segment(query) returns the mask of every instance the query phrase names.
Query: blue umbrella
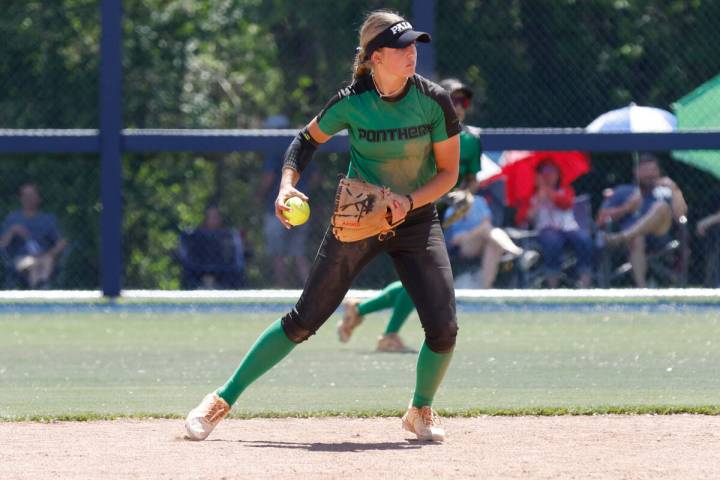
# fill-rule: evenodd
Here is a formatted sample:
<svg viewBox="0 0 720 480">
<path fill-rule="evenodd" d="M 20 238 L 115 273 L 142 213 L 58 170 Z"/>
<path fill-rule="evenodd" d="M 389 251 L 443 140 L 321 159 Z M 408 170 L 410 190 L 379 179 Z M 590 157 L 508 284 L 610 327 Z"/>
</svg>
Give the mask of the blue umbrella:
<svg viewBox="0 0 720 480">
<path fill-rule="evenodd" d="M 670 112 L 658 108 L 638 106 L 633 103 L 628 106 L 623 108 L 610 111 L 603 114 L 598 117 L 586 127 L 586 131 L 593 133 L 610 132 L 671 132 L 675 130 L 677 126 L 677 121 L 675 116 Z"/>
<path fill-rule="evenodd" d="M 671 132 L 677 129 L 677 118 L 670 112 L 662 109 L 651 107 L 638 106 L 633 102 L 629 106 L 607 112 L 601 115 L 594 120 L 586 127 L 586 131 L 592 133 L 617 133 L 621 132 L 640 133 Z M 632 156 L 636 167 L 639 159 L 637 152 L 633 152 Z"/>
</svg>

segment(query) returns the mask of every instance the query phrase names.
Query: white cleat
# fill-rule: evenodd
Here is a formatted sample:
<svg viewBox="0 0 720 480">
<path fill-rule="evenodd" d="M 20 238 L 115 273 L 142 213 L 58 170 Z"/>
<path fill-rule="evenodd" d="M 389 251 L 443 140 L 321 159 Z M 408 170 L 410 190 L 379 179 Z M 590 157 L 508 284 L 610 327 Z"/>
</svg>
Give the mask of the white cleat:
<svg viewBox="0 0 720 480">
<path fill-rule="evenodd" d="M 430 406 L 425 406 L 420 408 L 411 406 L 402 418 L 403 429 L 415 433 L 419 440 L 434 441 L 441 442 L 445 440 L 445 431 L 440 425 L 440 418 Z"/>
<path fill-rule="evenodd" d="M 186 418 L 185 425 L 188 437 L 192 440 L 199 441 L 206 439 L 221 420 L 225 418 L 230 411 L 230 407 L 226 401 L 220 397 L 214 392 L 212 392 L 204 397 L 202 401 L 197 407 L 190 411 Z"/>
</svg>

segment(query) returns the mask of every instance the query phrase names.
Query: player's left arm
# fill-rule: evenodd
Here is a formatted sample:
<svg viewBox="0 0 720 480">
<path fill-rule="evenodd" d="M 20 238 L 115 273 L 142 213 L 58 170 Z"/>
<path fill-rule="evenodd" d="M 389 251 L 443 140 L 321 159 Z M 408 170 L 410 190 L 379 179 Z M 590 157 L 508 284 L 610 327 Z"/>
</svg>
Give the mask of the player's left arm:
<svg viewBox="0 0 720 480">
<path fill-rule="evenodd" d="M 413 203 L 413 207 L 416 208 L 434 202 L 453 188 L 457 181 L 459 170 L 459 160 L 460 150 L 459 135 L 454 135 L 442 141 L 433 143 L 433 151 L 436 163 L 436 167 L 437 171 L 436 175 L 420 188 L 412 193 Z"/>
<path fill-rule="evenodd" d="M 429 95 L 436 102 L 430 111 L 431 137 L 433 152 L 436 164 L 436 175 L 420 188 L 410 194 L 413 209 L 434 202 L 451 190 L 458 182 L 460 155 L 460 133 L 462 129 L 448 92 L 437 86 L 430 86 Z M 399 209 L 409 206 L 410 202 L 406 200 Z M 392 215 L 395 219 L 395 211 Z"/>
</svg>

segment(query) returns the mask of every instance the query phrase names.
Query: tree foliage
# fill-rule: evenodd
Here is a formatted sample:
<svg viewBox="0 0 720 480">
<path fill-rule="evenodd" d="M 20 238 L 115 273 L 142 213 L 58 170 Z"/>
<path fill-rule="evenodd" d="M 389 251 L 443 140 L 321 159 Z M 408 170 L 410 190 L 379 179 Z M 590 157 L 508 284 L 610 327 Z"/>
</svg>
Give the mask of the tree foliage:
<svg viewBox="0 0 720 480">
<path fill-rule="evenodd" d="M 484 0 L 444 0 L 436 5 L 435 42 L 438 76 L 458 76 L 476 88 L 477 96 L 468 123 L 486 127 L 536 127 L 583 126 L 603 112 L 633 102 L 667 108 L 670 103 L 720 71 L 717 43 L 720 2 L 697 0 Z M 271 114 L 284 113 L 295 127 L 306 123 L 337 89 L 348 81 L 363 11 L 388 6 L 410 16 L 410 0 L 347 2 L 264 0 L 124 0 L 123 81 L 125 127 L 136 128 L 257 128 Z M 125 284 L 132 287 L 173 288 L 178 285 L 178 268 L 172 257 L 179 230 L 199 223 L 206 203 L 219 200 L 229 223 L 242 225 L 259 251 L 249 278 L 253 285 L 266 285 L 266 266 L 262 257 L 261 215 L 265 208 L 256 193 L 262 158 L 260 154 L 204 155 L 168 154 L 126 156 L 123 169 Z M 5 41 L 0 56 L 0 120 L 5 128 L 96 128 L 98 122 L 99 2 L 87 0 L 9 2 L 0 23 Z M 47 210 L 56 212 L 74 246 L 66 267 L 68 286 L 94 287 L 98 281 L 99 168 L 96 157 L 5 156 L 0 163 L 2 215 L 15 206 L 17 185 L 26 178 L 39 181 Z M 611 162 L 594 178 L 593 191 L 628 176 L 627 166 Z M 326 199 L 332 194 L 335 175 L 327 175 L 315 198 Z M 342 171 L 347 157 L 333 155 L 326 171 Z M 677 173 L 686 179 L 699 178 L 705 187 L 715 181 L 686 170 Z M 381 278 L 390 274 L 381 267 L 377 267 Z"/>
</svg>

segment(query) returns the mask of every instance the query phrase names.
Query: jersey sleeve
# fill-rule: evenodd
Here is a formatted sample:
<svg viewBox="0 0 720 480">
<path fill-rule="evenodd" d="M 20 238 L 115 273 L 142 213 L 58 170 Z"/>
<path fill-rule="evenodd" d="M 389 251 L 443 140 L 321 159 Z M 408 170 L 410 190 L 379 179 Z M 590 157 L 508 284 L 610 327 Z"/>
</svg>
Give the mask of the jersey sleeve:
<svg viewBox="0 0 720 480">
<path fill-rule="evenodd" d="M 319 128 L 327 135 L 331 136 L 343 130 L 348 128 L 347 107 L 348 102 L 347 97 L 342 90 L 331 98 L 317 116 Z"/>
<path fill-rule="evenodd" d="M 437 105 L 433 112 L 431 138 L 434 143 L 443 141 L 451 137 L 460 133 L 461 127 L 459 120 L 455 112 L 449 93 L 444 90 L 434 97 Z"/>
</svg>

